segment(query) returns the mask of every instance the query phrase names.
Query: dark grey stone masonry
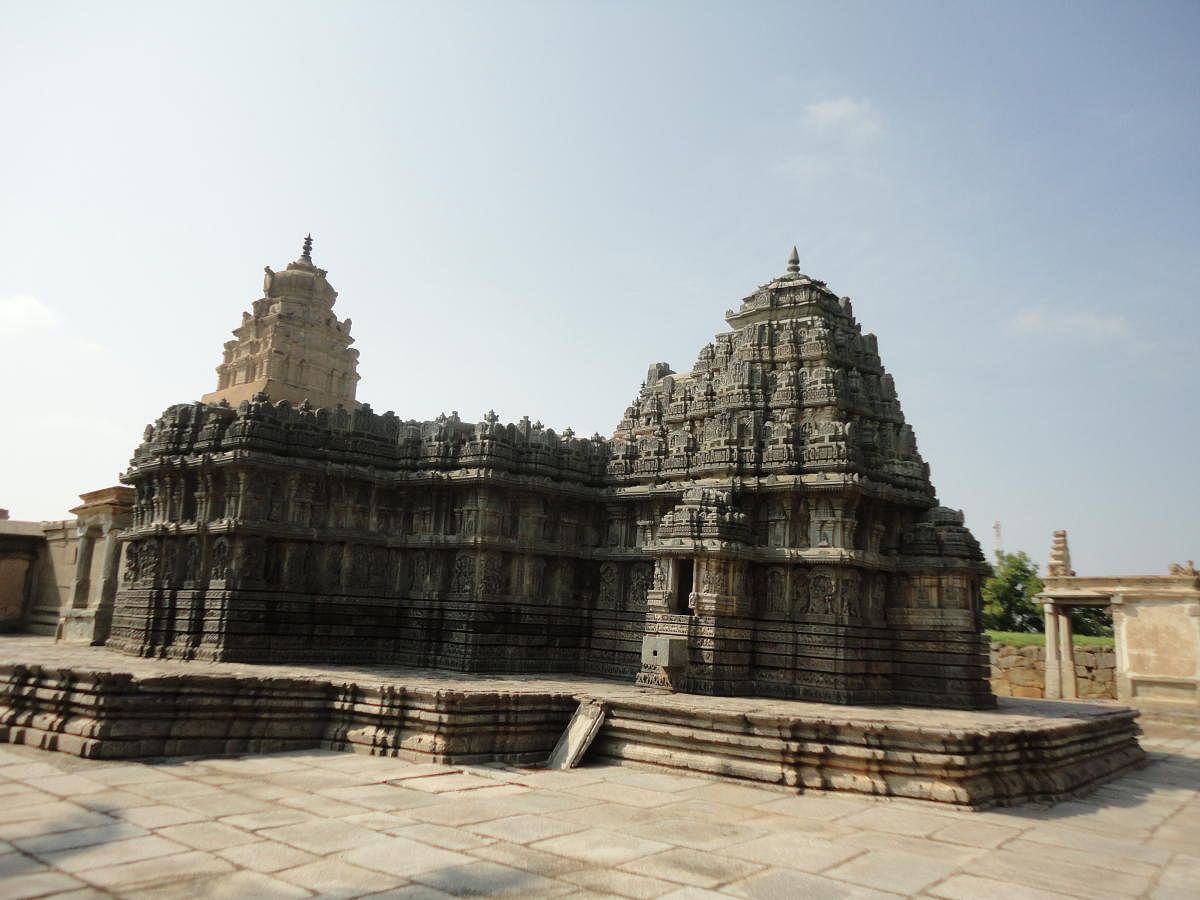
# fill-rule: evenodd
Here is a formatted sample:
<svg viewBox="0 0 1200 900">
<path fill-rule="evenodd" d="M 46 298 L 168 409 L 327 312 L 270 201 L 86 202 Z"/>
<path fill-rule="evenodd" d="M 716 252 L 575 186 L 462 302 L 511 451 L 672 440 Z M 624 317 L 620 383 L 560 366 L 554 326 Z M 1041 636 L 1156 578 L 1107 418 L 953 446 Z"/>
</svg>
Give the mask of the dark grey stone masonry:
<svg viewBox="0 0 1200 900">
<path fill-rule="evenodd" d="M 451 416 L 420 423 L 362 409 L 315 409 L 258 396 L 236 408 L 198 403 L 171 407 L 149 428 L 123 480 L 138 494 L 109 645 L 141 655 L 261 662 L 388 663 L 474 672 L 600 674 L 700 693 L 760 695 L 848 703 L 902 703 L 973 708 L 992 705 L 986 642 L 980 634 L 979 587 L 987 566 L 960 513 L 940 506 L 872 334 L 863 334 L 848 300 L 800 272 L 793 253 L 787 273 L 751 293 L 686 374 L 655 363 L 612 438 L 581 439 L 527 421 L 504 425 L 491 412 L 476 424 Z M 646 635 L 684 637 L 689 664 L 668 671 L 640 662 Z"/>
</svg>

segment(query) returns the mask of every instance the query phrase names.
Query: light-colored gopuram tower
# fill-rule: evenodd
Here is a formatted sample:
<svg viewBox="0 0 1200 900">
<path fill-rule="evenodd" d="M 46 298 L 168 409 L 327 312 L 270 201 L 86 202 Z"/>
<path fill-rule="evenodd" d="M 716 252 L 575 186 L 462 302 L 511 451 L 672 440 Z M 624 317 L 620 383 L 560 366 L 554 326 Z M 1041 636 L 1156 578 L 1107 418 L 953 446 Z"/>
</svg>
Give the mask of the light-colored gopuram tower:
<svg viewBox="0 0 1200 900">
<path fill-rule="evenodd" d="M 264 296 L 252 303 L 252 312 L 244 312 L 241 324 L 233 333 L 236 339 L 225 343 L 222 363 L 217 367 L 218 379 L 217 389 L 201 398 L 204 403 L 215 404 L 224 400 L 235 406 L 261 392 L 274 401 L 285 400 L 297 404 L 307 400 L 313 407 L 356 407 L 358 350 L 351 348 L 351 319 L 339 320 L 332 310 L 338 294 L 326 279 L 326 272 L 312 263 L 312 235 L 305 237 L 302 255 L 281 273 L 265 267 Z"/>
</svg>

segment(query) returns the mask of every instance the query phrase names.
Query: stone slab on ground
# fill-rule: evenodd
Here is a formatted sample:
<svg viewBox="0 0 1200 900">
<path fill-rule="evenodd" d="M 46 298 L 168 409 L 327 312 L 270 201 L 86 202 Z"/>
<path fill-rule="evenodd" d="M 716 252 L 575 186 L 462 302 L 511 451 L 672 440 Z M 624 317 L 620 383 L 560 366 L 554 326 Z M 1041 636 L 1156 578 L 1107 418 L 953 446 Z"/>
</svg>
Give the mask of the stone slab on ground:
<svg viewBox="0 0 1200 900">
<path fill-rule="evenodd" d="M 479 802 L 470 788 L 430 793 L 418 811 L 453 822 L 467 803 L 469 825 L 428 824 L 358 807 L 303 814 L 281 799 L 263 800 L 260 813 L 231 815 L 197 810 L 184 822 L 145 813 L 167 805 L 111 806 L 101 813 L 81 805 L 92 793 L 18 807 L 20 835 L 0 842 L 0 897 L 63 895 L 130 898 L 361 896 L 420 897 L 475 895 L 598 897 L 886 898 L 906 895 L 927 898 L 1192 898 L 1200 870 L 1200 727 L 1149 724 L 1145 738 L 1149 763 L 1076 801 L 979 811 L 901 799 L 782 793 L 769 787 L 660 773 L 612 764 L 590 764 L 576 771 L 614 796 L 637 785 L 662 797 L 658 806 L 626 805 L 578 793 L 576 781 L 527 785 L 524 793 Z M 323 750 L 282 754 L 122 764 L 125 784 L 166 784 L 161 799 L 183 807 L 209 798 L 211 772 L 222 773 L 222 793 L 245 800 L 276 763 L 299 776 L 288 801 L 296 804 L 342 786 L 340 766 Z M 48 778 L 106 780 L 111 764 L 14 744 L 0 749 L 0 798 L 36 792 L 30 784 Z M 387 757 L 348 757 L 361 777 L 405 783 L 406 767 L 425 778 L 421 765 Z M 487 768 L 467 766 L 456 774 L 487 778 Z M 519 781 L 522 769 L 504 773 Z"/>
<path fill-rule="evenodd" d="M 602 701 L 585 700 L 580 703 L 546 763 L 547 769 L 567 769 L 576 768 L 599 731 L 604 719 L 606 711 Z"/>
</svg>

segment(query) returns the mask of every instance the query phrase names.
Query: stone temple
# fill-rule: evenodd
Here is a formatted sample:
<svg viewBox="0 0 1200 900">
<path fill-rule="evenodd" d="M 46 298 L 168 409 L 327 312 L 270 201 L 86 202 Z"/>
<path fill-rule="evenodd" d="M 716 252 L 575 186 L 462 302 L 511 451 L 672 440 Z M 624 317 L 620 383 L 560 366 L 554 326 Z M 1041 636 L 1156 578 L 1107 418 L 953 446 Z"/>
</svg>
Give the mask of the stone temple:
<svg viewBox="0 0 1200 900">
<path fill-rule="evenodd" d="M 225 348 L 217 390 L 199 402 L 171 406 L 149 427 L 122 480 L 136 492 L 108 646 L 143 656 L 247 662 L 405 665 L 478 673 L 569 673 L 604 676 L 692 693 L 755 696 L 846 703 L 982 708 L 994 705 L 980 615 L 980 584 L 988 569 L 961 513 L 941 506 L 872 334 L 864 333 L 848 300 L 801 271 L 793 248 L 785 273 L 750 292 L 685 373 L 656 362 L 610 437 L 582 438 L 528 421 L 504 424 L 491 412 L 475 423 L 453 415 L 422 423 L 355 403 L 357 351 L 350 349 L 350 322 L 332 314 L 335 293 L 305 243 L 303 256 L 280 273 L 268 269 L 263 293 Z"/>
</svg>

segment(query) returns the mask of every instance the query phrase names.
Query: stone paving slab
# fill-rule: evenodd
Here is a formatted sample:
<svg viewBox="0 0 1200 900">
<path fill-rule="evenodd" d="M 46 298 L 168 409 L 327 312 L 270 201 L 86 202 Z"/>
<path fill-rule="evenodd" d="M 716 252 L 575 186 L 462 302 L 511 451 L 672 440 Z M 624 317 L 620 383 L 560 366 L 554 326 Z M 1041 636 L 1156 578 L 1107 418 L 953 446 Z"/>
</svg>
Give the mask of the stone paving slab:
<svg viewBox="0 0 1200 900">
<path fill-rule="evenodd" d="M 341 897 L 440 898 L 455 896 L 686 898 L 993 898 L 1139 898 L 1196 898 L 1200 872 L 1200 728 L 1150 724 L 1145 739 L 1151 762 L 1078 801 L 976 812 L 922 802 L 796 793 L 622 766 L 596 765 L 560 775 L 505 766 L 439 766 L 317 750 L 232 758 L 108 763 L 15 745 L 0 749 L 0 896 L 59 898 Z M 384 809 L 392 792 L 421 804 Z M 427 792 L 408 786 L 423 779 L 443 779 Z M 287 792 L 268 799 L 257 789 L 277 784 Z"/>
</svg>

